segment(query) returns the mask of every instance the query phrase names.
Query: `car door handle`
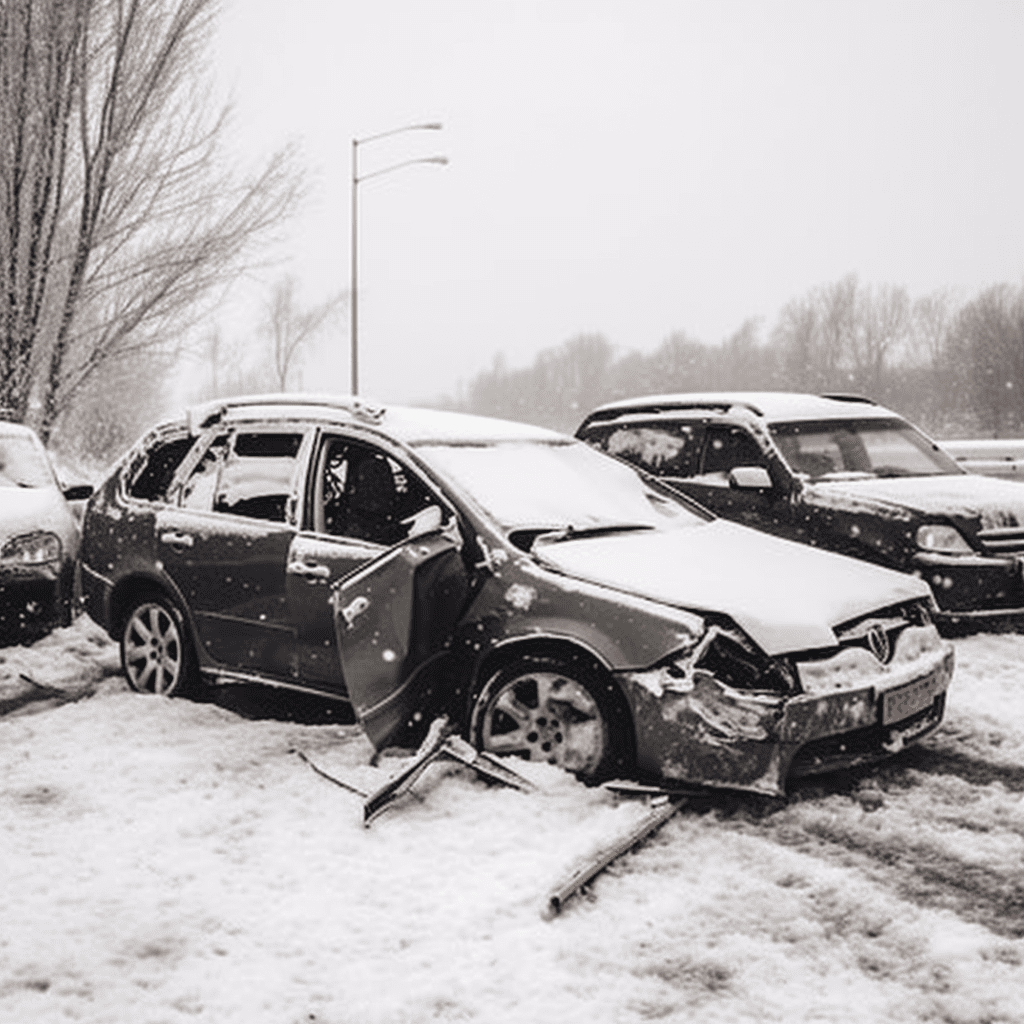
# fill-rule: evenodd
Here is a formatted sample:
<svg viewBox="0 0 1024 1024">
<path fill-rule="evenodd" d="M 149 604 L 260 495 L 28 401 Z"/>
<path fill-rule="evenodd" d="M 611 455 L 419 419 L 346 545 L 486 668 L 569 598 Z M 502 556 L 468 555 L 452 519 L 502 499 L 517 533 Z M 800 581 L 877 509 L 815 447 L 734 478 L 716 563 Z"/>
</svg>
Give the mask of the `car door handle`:
<svg viewBox="0 0 1024 1024">
<path fill-rule="evenodd" d="M 348 627 L 352 628 L 355 619 L 365 612 L 370 606 L 369 600 L 364 596 L 357 596 L 351 603 L 346 606 L 341 608 L 340 612 Z"/>
<path fill-rule="evenodd" d="M 330 576 L 330 568 L 324 565 L 308 564 L 303 562 L 296 561 L 288 563 L 287 572 L 290 574 L 301 576 L 312 581 L 318 580 L 327 580 Z"/>
<path fill-rule="evenodd" d="M 171 531 L 160 534 L 160 541 L 162 543 L 178 547 L 193 547 L 194 541 L 191 535 Z"/>
</svg>

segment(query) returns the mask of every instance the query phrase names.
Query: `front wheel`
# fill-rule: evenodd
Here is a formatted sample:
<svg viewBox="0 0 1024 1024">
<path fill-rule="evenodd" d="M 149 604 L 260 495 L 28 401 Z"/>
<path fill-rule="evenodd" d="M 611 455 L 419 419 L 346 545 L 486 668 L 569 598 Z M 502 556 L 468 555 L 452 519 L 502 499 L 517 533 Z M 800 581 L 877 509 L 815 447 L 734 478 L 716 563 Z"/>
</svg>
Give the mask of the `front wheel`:
<svg viewBox="0 0 1024 1024">
<path fill-rule="evenodd" d="M 545 655 L 519 657 L 490 678 L 474 701 L 470 725 L 471 740 L 478 749 L 501 756 L 514 755 L 531 761 L 544 761 L 572 772 L 588 784 L 628 770 L 628 729 L 625 715 L 607 679 L 581 659 L 568 661 Z"/>
<path fill-rule="evenodd" d="M 123 670 L 130 685 L 135 691 L 168 696 L 192 695 L 196 687 L 197 672 L 194 657 L 184 626 L 180 624 L 169 604 L 162 597 L 148 596 L 133 607 L 126 620 L 121 639 L 121 657 Z"/>
</svg>

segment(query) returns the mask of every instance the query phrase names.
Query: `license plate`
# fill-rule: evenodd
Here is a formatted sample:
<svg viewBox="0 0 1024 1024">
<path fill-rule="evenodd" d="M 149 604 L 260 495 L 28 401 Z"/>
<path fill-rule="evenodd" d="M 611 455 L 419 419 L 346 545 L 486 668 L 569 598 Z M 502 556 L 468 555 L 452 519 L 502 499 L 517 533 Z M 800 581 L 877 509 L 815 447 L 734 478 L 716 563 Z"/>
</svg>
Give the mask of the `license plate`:
<svg viewBox="0 0 1024 1024">
<path fill-rule="evenodd" d="M 903 720 L 930 706 L 937 689 L 934 678 L 924 678 L 882 693 L 882 724 L 886 725 Z"/>
</svg>

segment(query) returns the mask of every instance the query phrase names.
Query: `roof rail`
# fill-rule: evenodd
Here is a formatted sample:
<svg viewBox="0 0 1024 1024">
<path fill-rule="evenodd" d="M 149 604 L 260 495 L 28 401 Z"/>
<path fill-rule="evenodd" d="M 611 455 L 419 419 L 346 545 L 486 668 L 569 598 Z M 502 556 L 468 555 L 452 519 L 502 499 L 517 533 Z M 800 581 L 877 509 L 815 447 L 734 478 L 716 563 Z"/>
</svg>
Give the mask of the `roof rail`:
<svg viewBox="0 0 1024 1024">
<path fill-rule="evenodd" d="M 616 407 L 597 411 L 589 417 L 589 422 L 597 422 L 614 419 L 620 416 L 639 414 L 654 414 L 675 411 L 704 410 L 724 413 L 735 408 L 743 408 L 758 416 L 764 416 L 763 411 L 755 404 L 749 401 L 733 400 L 676 401 L 669 400 L 647 404 Z"/>
<path fill-rule="evenodd" d="M 363 400 L 356 396 L 345 396 L 333 394 L 301 393 L 289 393 L 277 392 L 218 399 L 190 407 L 187 412 L 190 433 L 196 434 L 222 420 L 229 410 L 257 406 L 322 406 L 347 412 L 355 417 L 371 423 L 380 423 L 386 412 L 385 406 Z"/>
<path fill-rule="evenodd" d="M 865 396 L 852 393 L 824 393 L 818 397 L 844 402 L 877 405 L 875 401 Z"/>
</svg>

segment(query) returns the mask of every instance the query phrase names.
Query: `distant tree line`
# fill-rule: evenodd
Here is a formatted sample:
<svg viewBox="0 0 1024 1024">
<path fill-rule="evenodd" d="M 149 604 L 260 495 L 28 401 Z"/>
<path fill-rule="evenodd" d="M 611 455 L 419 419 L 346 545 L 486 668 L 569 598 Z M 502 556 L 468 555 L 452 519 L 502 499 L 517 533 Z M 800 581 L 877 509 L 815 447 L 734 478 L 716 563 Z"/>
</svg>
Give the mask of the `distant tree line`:
<svg viewBox="0 0 1024 1024">
<path fill-rule="evenodd" d="M 466 384 L 458 398 L 437 403 L 450 408 L 533 422 L 572 432 L 589 409 L 604 402 L 638 395 L 681 391 L 768 390 L 858 393 L 895 409 L 937 437 L 1024 436 L 1024 285 L 1001 284 L 985 289 L 973 299 L 960 303 L 948 289 L 914 300 L 903 286 L 867 286 L 850 274 L 838 281 L 816 287 L 787 303 L 764 338 L 759 320 L 749 320 L 720 345 L 705 344 L 676 331 L 651 353 L 619 353 L 602 334 L 581 335 L 538 355 L 531 367 L 510 368 L 502 356 Z"/>
</svg>

